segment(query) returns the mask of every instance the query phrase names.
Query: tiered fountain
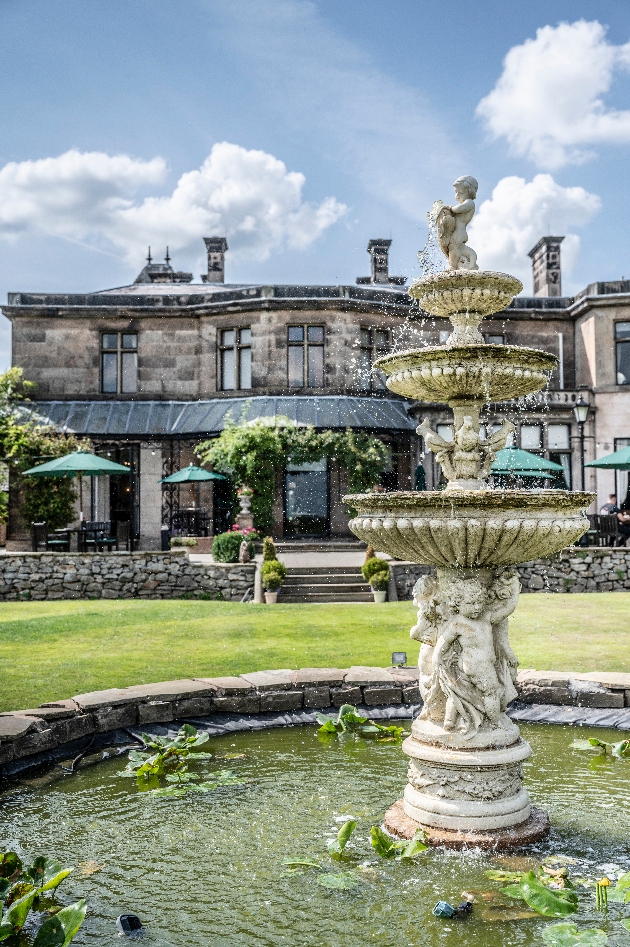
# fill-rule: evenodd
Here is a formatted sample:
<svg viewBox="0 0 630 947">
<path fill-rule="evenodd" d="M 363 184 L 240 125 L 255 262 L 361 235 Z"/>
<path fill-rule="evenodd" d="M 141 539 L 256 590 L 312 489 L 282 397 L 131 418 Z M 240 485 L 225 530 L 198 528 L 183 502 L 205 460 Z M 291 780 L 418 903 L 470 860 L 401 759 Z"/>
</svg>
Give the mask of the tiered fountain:
<svg viewBox="0 0 630 947">
<path fill-rule="evenodd" d="M 475 251 L 468 247 L 466 228 L 474 213 L 477 182 L 467 175 L 454 183 L 457 203 L 452 207 L 440 205 L 435 215 L 439 245 L 449 261 L 449 269 L 414 281 L 409 291 L 425 312 L 450 319 L 454 330 L 445 345 L 406 351 L 379 359 L 375 365 L 386 373 L 388 389 L 414 400 L 447 403 L 454 412 L 452 441 L 443 439 L 430 430 L 428 418 L 417 428 L 427 448 L 434 452 L 449 485 L 442 491 L 352 495 L 344 499 L 358 512 L 349 527 L 365 542 L 397 558 L 437 566 L 437 574 L 419 579 L 413 594 L 419 618 L 410 635 L 420 640 L 420 690 L 425 705 L 402 749 L 411 759 L 404 797 L 389 810 L 384 824 L 394 834 L 409 838 L 421 826 L 435 844 L 505 848 L 526 844 L 544 836 L 550 827 L 546 813 L 532 808 L 523 781 L 522 763 L 532 752 L 505 711 L 516 695 L 514 684 L 518 662 L 508 640 L 508 618 L 516 607 L 521 584 L 510 565 L 555 553 L 579 538 L 589 526 L 584 512 L 593 498 L 590 494 L 555 490 L 501 490 L 491 488 L 487 482 L 496 451 L 502 449 L 515 427 L 508 421 L 488 437 L 482 436 L 479 413 L 485 403 L 501 402 L 537 392 L 545 386 L 558 360 L 548 352 L 507 345 L 485 344 L 479 329 L 483 317 L 503 310 L 523 286 L 517 279 L 502 273 L 478 270 Z"/>
</svg>

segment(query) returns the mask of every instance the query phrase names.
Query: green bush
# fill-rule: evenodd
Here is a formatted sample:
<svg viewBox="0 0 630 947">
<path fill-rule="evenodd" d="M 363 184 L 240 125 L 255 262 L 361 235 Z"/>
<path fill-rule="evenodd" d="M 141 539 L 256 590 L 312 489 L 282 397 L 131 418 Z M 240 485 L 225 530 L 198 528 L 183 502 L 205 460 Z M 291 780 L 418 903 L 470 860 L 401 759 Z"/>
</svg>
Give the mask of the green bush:
<svg viewBox="0 0 630 947">
<path fill-rule="evenodd" d="M 195 547 L 199 544 L 196 539 L 192 537 L 187 537 L 175 536 L 170 539 L 170 547 Z"/>
<path fill-rule="evenodd" d="M 387 583 L 389 576 L 389 563 L 384 559 L 380 559 L 376 556 L 372 556 L 370 559 L 366 559 L 361 568 L 361 573 L 366 582 L 369 582 L 372 587 L 374 587 L 373 576 L 379 575 L 378 581 Z M 383 580 L 382 576 L 386 577 Z"/>
<path fill-rule="evenodd" d="M 277 557 L 276 552 L 275 545 L 272 537 L 265 537 L 263 540 L 263 562 L 272 561 L 277 561 Z"/>
<path fill-rule="evenodd" d="M 215 561 L 229 563 L 233 563 L 238 562 L 240 546 L 244 538 L 240 532 L 234 531 L 230 531 L 215 535 L 212 546 L 212 554 Z M 254 555 L 254 547 L 252 542 L 248 542 L 248 548 L 252 559 Z"/>
<path fill-rule="evenodd" d="M 269 560 L 263 564 L 261 572 L 261 579 L 263 588 L 267 591 L 277 591 L 283 583 L 287 573 L 286 567 L 278 560 Z"/>
</svg>

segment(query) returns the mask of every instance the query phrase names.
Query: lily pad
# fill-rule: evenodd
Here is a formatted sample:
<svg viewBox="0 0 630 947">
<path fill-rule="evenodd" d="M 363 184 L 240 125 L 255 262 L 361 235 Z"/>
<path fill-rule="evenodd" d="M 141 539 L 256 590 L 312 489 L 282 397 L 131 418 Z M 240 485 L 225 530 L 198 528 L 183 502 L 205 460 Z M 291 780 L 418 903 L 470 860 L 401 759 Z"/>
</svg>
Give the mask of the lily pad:
<svg viewBox="0 0 630 947">
<path fill-rule="evenodd" d="M 579 931 L 575 923 L 562 923 L 549 926 L 542 933 L 542 939 L 548 947 L 606 947 L 608 937 L 604 931 L 594 928 L 585 928 Z"/>
<path fill-rule="evenodd" d="M 293 867 L 311 867 L 319 869 L 321 867 L 320 863 L 314 860 L 304 859 L 289 859 L 282 862 L 283 866 L 292 868 Z"/>
<path fill-rule="evenodd" d="M 485 870 L 485 876 L 494 881 L 505 882 L 509 884 L 519 882 L 523 876 L 525 872 L 515 871 L 510 871 L 493 869 Z"/>
<path fill-rule="evenodd" d="M 323 887 L 330 889 L 346 890 L 356 887 L 359 883 L 358 876 L 353 872 L 344 872 L 337 874 L 323 874 L 317 877 L 317 883 Z"/>
</svg>

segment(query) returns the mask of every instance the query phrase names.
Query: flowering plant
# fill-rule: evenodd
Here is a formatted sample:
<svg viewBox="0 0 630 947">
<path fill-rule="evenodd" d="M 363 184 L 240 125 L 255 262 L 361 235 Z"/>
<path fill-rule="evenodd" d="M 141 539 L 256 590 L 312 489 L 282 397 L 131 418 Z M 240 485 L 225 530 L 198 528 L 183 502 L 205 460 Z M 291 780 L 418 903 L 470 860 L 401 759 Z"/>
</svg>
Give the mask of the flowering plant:
<svg viewBox="0 0 630 947">
<path fill-rule="evenodd" d="M 257 540 L 260 538 L 257 530 L 251 527 L 242 527 L 237 524 L 233 524 L 230 529 L 230 532 L 238 533 L 241 534 L 244 539 L 251 540 Z"/>
<path fill-rule="evenodd" d="M 251 488 L 245 484 L 238 488 L 237 492 L 238 496 L 253 496 L 254 492 L 252 488 Z"/>
<path fill-rule="evenodd" d="M 371 490 L 367 492 L 379 493 L 383 493 L 387 492 L 385 487 L 378 485 L 374 484 Z"/>
</svg>

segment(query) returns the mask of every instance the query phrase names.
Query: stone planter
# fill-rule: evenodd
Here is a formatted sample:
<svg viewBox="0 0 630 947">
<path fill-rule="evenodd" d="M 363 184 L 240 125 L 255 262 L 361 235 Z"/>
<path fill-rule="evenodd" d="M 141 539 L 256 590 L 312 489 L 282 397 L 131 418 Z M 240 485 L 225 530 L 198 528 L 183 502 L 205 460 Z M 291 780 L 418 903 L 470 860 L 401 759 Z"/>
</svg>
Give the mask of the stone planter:
<svg viewBox="0 0 630 947">
<path fill-rule="evenodd" d="M 278 596 L 278 591 L 265 591 L 264 594 L 266 604 L 270 605 L 272 604 L 276 604 Z"/>
<path fill-rule="evenodd" d="M 386 601 L 387 593 L 385 590 L 376 590 L 372 589 L 373 598 L 375 603 L 383 603 Z"/>
</svg>

